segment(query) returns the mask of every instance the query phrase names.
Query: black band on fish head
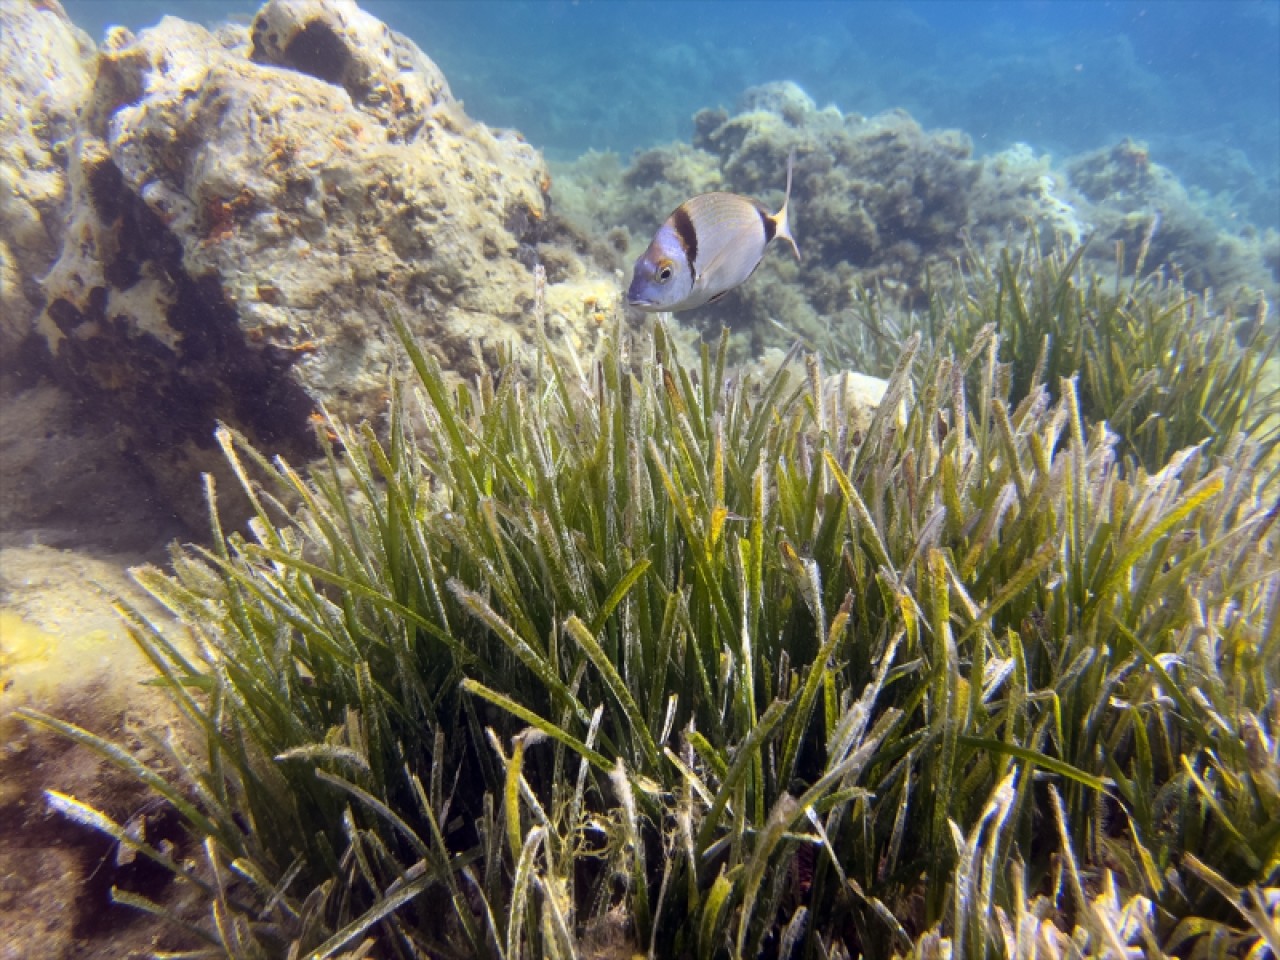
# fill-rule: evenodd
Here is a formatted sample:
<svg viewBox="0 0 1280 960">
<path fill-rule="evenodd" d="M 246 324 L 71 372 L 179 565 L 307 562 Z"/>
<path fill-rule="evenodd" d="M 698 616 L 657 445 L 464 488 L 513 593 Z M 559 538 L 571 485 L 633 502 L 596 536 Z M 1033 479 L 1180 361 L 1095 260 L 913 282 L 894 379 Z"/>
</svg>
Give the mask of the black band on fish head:
<svg viewBox="0 0 1280 960">
<path fill-rule="evenodd" d="M 696 271 L 696 260 L 698 245 L 697 233 L 686 207 L 682 204 L 673 213 L 671 218 L 673 227 L 685 255 L 691 271 Z"/>
</svg>

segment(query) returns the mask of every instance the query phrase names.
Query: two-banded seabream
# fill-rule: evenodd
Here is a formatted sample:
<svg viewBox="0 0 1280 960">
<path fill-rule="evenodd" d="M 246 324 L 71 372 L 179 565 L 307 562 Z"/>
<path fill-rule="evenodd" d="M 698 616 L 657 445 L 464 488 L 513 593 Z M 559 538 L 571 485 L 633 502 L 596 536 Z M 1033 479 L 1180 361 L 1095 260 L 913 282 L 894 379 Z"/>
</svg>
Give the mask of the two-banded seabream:
<svg viewBox="0 0 1280 960">
<path fill-rule="evenodd" d="M 659 228 L 645 252 L 636 262 L 628 294 L 628 303 L 645 311 L 683 311 L 713 302 L 748 279 L 760 263 L 770 242 L 777 236 L 789 242 L 798 261 L 800 252 L 789 227 L 788 212 L 794 157 L 793 153 L 787 164 L 786 191 L 781 209 L 773 215 L 756 200 L 726 192 L 714 192 L 696 196 L 680 205 Z"/>
</svg>

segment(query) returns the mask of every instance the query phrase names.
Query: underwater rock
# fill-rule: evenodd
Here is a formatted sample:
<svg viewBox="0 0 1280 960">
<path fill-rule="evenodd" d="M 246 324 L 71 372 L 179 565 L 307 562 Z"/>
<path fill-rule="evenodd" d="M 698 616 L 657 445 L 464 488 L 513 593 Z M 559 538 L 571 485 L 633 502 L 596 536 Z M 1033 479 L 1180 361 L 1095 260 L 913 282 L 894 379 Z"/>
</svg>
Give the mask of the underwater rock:
<svg viewBox="0 0 1280 960">
<path fill-rule="evenodd" d="M 256 62 L 290 68 L 344 89 L 363 113 L 376 117 L 390 139 L 403 142 L 412 141 L 424 124 L 424 108 L 453 99 L 443 73 L 416 45 L 387 28 L 383 23 L 350 2 L 337 5 L 328 0 L 276 0 L 263 7 L 251 25 L 252 59 Z"/>
<path fill-rule="evenodd" d="M 93 41 L 71 22 L 57 0 L 40 3 L 0 3 L 0 102 L 6 106 L 0 111 L 0 363 L 9 368 L 22 354 L 19 349 L 43 308 L 43 298 L 36 280 L 52 266 L 63 237 L 68 194 L 66 175 L 68 143 L 74 135 L 78 110 L 90 82 L 88 59 L 93 53 Z"/>
<path fill-rule="evenodd" d="M 739 113 L 765 112 L 776 114 L 792 126 L 801 126 L 809 116 L 817 111 L 816 103 L 799 85 L 791 81 L 781 81 L 768 83 L 750 88 L 744 92 L 739 101 Z"/>
<path fill-rule="evenodd" d="M 1009 236 L 1012 227 L 1014 236 L 1022 236 L 1028 223 L 1033 223 L 1039 236 L 1049 243 L 1058 240 L 1073 248 L 1087 238 L 1094 228 L 1087 218 L 1088 204 L 1059 171 L 1053 169 L 1049 154 L 1037 155 L 1028 144 L 1018 143 L 984 160 L 972 205 L 976 220 L 971 231 L 980 242 L 989 248 Z"/>
<path fill-rule="evenodd" d="M 865 431 L 869 426 L 873 415 L 883 399 L 888 387 L 888 380 L 852 371 L 842 371 L 825 378 L 823 382 L 824 401 L 829 408 L 839 412 L 837 422 L 850 431 Z M 899 418 L 905 422 L 905 400 Z"/>
<path fill-rule="evenodd" d="M 602 323 L 584 303 L 607 309 L 617 298 L 616 281 L 573 254 L 548 212 L 549 174 L 539 153 L 514 132 L 493 130 L 466 117 L 437 67 L 415 46 L 346 0 L 270 0 L 248 28 L 229 25 L 215 31 L 171 17 L 135 36 L 121 29 L 110 33 L 92 66 L 93 79 L 70 160 L 71 218 L 59 257 L 41 283 L 47 307 L 38 327 L 63 383 L 118 413 L 140 461 L 188 522 L 203 528 L 198 472 L 224 472 L 212 438 L 215 421 L 228 422 L 261 447 L 300 463 L 316 453 L 313 418 L 321 406 L 350 423 L 385 413 L 388 379 L 402 352 L 379 305 L 396 302 L 423 344 L 448 370 L 471 374 L 506 350 L 531 346 L 532 265 L 541 259 L 549 272 L 547 334 L 554 347 L 591 352 Z"/>
</svg>

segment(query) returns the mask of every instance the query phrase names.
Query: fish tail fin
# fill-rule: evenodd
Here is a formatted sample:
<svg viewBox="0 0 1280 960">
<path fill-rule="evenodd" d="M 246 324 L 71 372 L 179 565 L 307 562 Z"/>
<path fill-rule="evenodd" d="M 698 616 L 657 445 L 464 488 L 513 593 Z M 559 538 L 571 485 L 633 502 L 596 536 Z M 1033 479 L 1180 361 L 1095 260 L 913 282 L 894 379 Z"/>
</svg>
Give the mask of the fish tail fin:
<svg viewBox="0 0 1280 960">
<path fill-rule="evenodd" d="M 775 236 L 785 239 L 791 246 L 796 260 L 800 261 L 800 253 L 795 239 L 790 230 L 788 214 L 790 195 L 792 186 L 795 151 L 793 147 L 788 157 L 786 186 L 783 205 L 779 211 L 772 218 L 775 230 Z"/>
</svg>

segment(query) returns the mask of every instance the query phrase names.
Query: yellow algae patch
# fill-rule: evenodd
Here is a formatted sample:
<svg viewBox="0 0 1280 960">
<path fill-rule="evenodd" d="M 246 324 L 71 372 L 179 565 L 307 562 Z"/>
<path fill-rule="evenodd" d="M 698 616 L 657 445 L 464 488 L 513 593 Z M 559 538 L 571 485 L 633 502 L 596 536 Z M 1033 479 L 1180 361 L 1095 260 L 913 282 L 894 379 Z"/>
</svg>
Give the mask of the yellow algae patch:
<svg viewBox="0 0 1280 960">
<path fill-rule="evenodd" d="M 33 761 L 28 753 L 44 735 L 13 713 L 27 706 L 67 720 L 101 734 L 115 734 L 126 711 L 151 722 L 170 717 L 162 693 L 143 684 L 155 674 L 132 640 L 113 606 L 113 599 L 121 596 L 164 622 L 163 613 L 130 582 L 121 562 L 43 547 L 0 549 L 0 807 L 14 799 L 24 788 L 10 764 L 27 755 L 18 766 L 25 768 Z"/>
<path fill-rule="evenodd" d="M 109 666 L 112 641 L 106 630 L 98 629 L 77 635 L 57 636 L 11 611 L 0 609 L 0 734 L 7 734 L 10 715 L 15 708 L 27 705 L 43 708 L 60 701 L 69 689 L 80 688 L 93 681 L 93 670 Z"/>
<path fill-rule="evenodd" d="M 0 693 L 8 693 L 17 681 L 17 677 L 34 667 L 38 671 L 40 665 L 46 660 L 54 642 L 54 638 L 15 614 L 7 611 L 0 611 Z"/>
<path fill-rule="evenodd" d="M 23 754 L 29 749 L 34 728 L 13 714 L 19 707 L 29 707 L 104 730 L 127 703 L 114 667 L 120 658 L 122 642 L 131 645 L 127 637 L 114 636 L 106 629 L 98 628 L 78 632 L 73 628 L 64 633 L 43 627 L 10 610 L 0 610 L 0 807 L 14 801 L 24 792 L 23 783 L 8 774 L 5 761 Z M 127 652 L 132 661 L 135 651 Z"/>
</svg>

